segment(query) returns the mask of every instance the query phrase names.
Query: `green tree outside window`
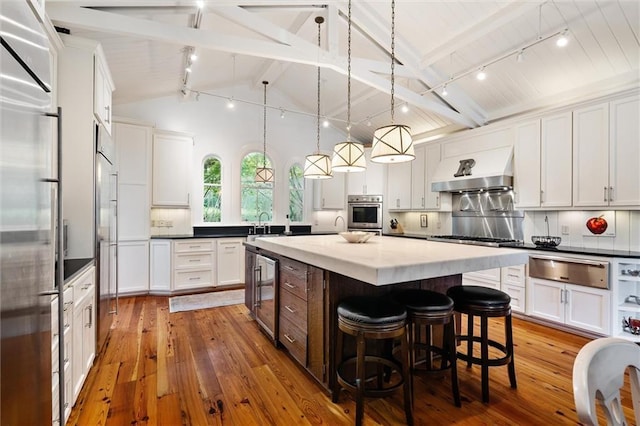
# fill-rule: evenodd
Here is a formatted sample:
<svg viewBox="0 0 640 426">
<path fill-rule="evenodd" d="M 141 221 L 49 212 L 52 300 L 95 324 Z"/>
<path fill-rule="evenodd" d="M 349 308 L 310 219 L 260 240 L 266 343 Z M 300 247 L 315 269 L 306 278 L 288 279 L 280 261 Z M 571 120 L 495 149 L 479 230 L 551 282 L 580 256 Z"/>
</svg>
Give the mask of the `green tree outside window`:
<svg viewBox="0 0 640 426">
<path fill-rule="evenodd" d="M 209 157 L 205 159 L 203 167 L 203 222 L 221 222 L 221 205 L 222 187 L 221 182 L 221 164 L 220 160 L 214 157 Z"/>
<path fill-rule="evenodd" d="M 304 190 L 304 183 L 303 168 L 298 164 L 293 164 L 289 170 L 289 218 L 291 222 L 303 222 Z"/>
<path fill-rule="evenodd" d="M 264 212 L 268 213 L 267 218 L 263 215 L 262 220 L 273 220 L 273 183 L 261 183 L 255 182 L 255 178 L 256 168 L 263 167 L 263 153 L 259 152 L 253 152 L 248 154 L 242 159 L 241 166 L 241 217 L 242 221 L 253 222 L 257 222 L 260 213 Z M 266 161 L 266 167 L 271 168 L 272 166 L 271 161 L 267 156 Z"/>
</svg>

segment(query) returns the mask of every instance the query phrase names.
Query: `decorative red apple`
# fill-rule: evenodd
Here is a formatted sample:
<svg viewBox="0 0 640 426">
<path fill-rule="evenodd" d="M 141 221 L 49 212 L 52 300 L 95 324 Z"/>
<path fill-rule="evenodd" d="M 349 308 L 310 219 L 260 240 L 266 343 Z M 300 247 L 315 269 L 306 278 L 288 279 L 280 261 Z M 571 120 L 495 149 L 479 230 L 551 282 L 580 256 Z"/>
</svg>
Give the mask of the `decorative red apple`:
<svg viewBox="0 0 640 426">
<path fill-rule="evenodd" d="M 598 217 L 592 217 L 587 220 L 586 225 L 590 232 L 597 235 L 601 234 L 605 232 L 608 226 L 607 221 L 603 218 L 603 214 Z"/>
</svg>

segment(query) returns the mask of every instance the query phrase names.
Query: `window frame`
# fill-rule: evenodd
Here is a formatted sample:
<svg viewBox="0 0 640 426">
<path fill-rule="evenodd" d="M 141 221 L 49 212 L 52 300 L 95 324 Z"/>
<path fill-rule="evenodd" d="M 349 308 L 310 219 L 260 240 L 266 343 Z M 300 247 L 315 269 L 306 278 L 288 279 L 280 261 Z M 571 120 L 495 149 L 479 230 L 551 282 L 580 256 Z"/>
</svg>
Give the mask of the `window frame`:
<svg viewBox="0 0 640 426">
<path fill-rule="evenodd" d="M 274 182 L 270 183 L 261 183 L 254 180 L 243 182 L 243 165 L 248 156 L 256 155 L 259 157 L 256 162 L 256 166 L 251 173 L 252 179 L 255 179 L 255 169 L 262 166 L 262 158 L 263 152 L 255 149 L 248 151 L 241 156 L 240 163 L 240 206 L 239 204 L 241 222 L 248 223 L 258 222 L 260 213 L 265 211 L 269 214 L 266 219 L 263 217 L 261 222 L 274 221 L 274 216 L 276 197 L 276 180 L 277 178 L 273 161 L 269 155 L 266 155 L 266 166 L 274 169 Z M 256 188 L 256 195 L 255 217 L 251 216 L 245 216 L 243 212 L 245 204 L 244 198 L 245 188 Z M 270 210 L 260 210 L 259 201 L 260 194 L 265 192 L 270 193 Z"/>
<path fill-rule="evenodd" d="M 223 201 L 223 163 L 220 157 L 216 155 L 212 154 L 204 157 L 202 164 L 201 170 L 202 174 L 202 186 L 203 190 L 202 207 L 202 219 L 203 223 L 222 223 L 223 219 L 223 207 L 222 209 Z M 218 221 L 213 221 L 205 219 L 205 212 L 207 207 L 205 206 L 206 194 L 207 192 L 205 188 L 208 186 L 219 188 L 219 214 L 220 216 Z M 206 170 L 205 167 L 208 160 L 214 160 L 218 162 L 220 166 L 219 169 L 219 184 L 213 183 L 207 183 L 205 179 L 205 174 Z"/>
</svg>

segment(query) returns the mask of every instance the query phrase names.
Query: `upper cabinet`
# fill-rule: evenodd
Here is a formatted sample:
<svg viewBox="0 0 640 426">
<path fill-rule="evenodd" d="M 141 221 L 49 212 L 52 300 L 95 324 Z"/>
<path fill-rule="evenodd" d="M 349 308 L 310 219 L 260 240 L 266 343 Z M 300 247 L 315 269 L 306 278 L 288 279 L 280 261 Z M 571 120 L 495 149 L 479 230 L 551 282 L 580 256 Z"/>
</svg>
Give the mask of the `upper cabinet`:
<svg viewBox="0 0 640 426">
<path fill-rule="evenodd" d="M 345 178 L 346 173 L 334 173 L 332 179 L 314 180 L 313 185 L 313 190 L 314 194 L 313 205 L 314 210 L 346 210 L 346 176 Z"/>
<path fill-rule="evenodd" d="M 109 133 L 111 133 L 112 121 L 112 94 L 114 85 L 111 78 L 101 47 L 97 48 L 94 58 L 94 113 L 97 118 L 104 126 Z"/>
<path fill-rule="evenodd" d="M 386 202 L 389 210 L 410 210 L 411 206 L 412 192 L 411 193 L 412 171 L 412 162 L 402 162 L 404 163 L 390 164 L 388 165 L 387 174 L 387 197 Z"/>
<path fill-rule="evenodd" d="M 516 208 L 548 207 L 570 207 L 572 203 L 571 194 L 572 186 L 571 155 L 572 151 L 571 128 L 571 112 L 544 117 L 539 120 L 523 123 L 516 128 L 516 137 L 514 149 L 514 181 L 515 203 Z"/>
<path fill-rule="evenodd" d="M 637 95 L 608 103 L 604 103 L 587 107 L 574 111 L 574 152 L 573 156 L 574 174 L 574 184 L 573 193 L 575 206 L 640 206 L 640 172 L 638 168 L 640 157 L 640 133 L 638 122 L 640 101 Z"/>
<path fill-rule="evenodd" d="M 384 193 L 384 166 L 383 164 L 370 161 L 371 148 L 365 148 L 366 170 L 362 172 L 346 173 L 347 179 L 347 194 L 352 195 L 376 195 Z M 339 173 L 334 172 L 334 176 Z"/>
<path fill-rule="evenodd" d="M 190 194 L 193 142 L 193 136 L 181 133 L 157 130 L 153 133 L 152 162 L 152 207 L 171 207 L 188 208 L 190 204 Z"/>
<path fill-rule="evenodd" d="M 432 144 L 424 146 L 425 162 L 424 160 L 425 172 L 425 186 L 424 193 L 425 203 L 424 208 L 428 210 L 451 210 L 451 193 L 445 193 L 435 192 L 431 190 L 431 185 L 433 181 L 433 176 L 441 159 L 441 144 Z"/>
</svg>

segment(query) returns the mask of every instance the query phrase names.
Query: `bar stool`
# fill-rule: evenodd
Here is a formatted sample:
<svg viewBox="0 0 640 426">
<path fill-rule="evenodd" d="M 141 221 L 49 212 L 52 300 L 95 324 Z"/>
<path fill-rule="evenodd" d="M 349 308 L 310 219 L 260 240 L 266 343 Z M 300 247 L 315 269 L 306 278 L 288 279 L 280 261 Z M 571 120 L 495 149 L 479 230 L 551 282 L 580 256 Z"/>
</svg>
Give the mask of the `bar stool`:
<svg viewBox="0 0 640 426">
<path fill-rule="evenodd" d="M 445 294 L 429 290 L 415 289 L 407 289 L 392 294 L 394 300 L 406 307 L 408 316 L 407 323 L 409 343 L 410 363 L 412 370 L 412 381 L 414 372 L 420 371 L 430 374 L 440 374 L 444 371 L 450 370 L 452 391 L 454 403 L 457 407 L 461 407 L 461 402 L 458 383 L 454 313 L 454 301 Z M 432 341 L 432 331 L 434 325 L 443 325 L 442 347 L 435 345 Z M 425 369 L 418 370 L 416 366 L 416 359 L 419 351 L 425 351 L 426 355 L 425 362 Z M 433 354 L 441 355 L 440 368 L 436 369 L 432 364 L 432 358 Z M 425 341 L 421 339 L 423 326 L 425 330 Z"/>
<path fill-rule="evenodd" d="M 413 425 L 408 344 L 405 330 L 407 313 L 403 306 L 387 298 L 367 296 L 350 296 L 341 301 L 337 308 L 339 332 L 337 338 L 336 352 L 340 359 L 336 371 L 336 378 L 332 397 L 333 403 L 337 402 L 340 390 L 345 389 L 355 392 L 356 406 L 356 425 L 362 425 L 364 413 L 364 397 L 383 397 L 391 394 L 403 386 L 404 394 L 404 405 L 407 424 Z M 366 342 L 382 342 L 386 349 L 395 338 L 401 341 L 401 363 L 393 358 L 390 351 L 385 350 L 381 353 L 367 353 Z M 356 340 L 356 356 L 343 359 L 344 335 L 354 336 Z M 347 368 L 352 367 L 355 362 L 355 377 L 347 377 Z M 378 373 L 372 376 L 366 366 L 375 366 Z M 397 381 L 390 381 L 393 371 L 398 372 L 400 377 Z M 373 378 L 377 379 L 374 386 L 366 386 L 371 384 Z"/>
<path fill-rule="evenodd" d="M 500 290 L 479 286 L 466 285 L 450 287 L 447 291 L 447 295 L 453 299 L 455 311 L 468 316 L 467 334 L 458 336 L 459 340 L 467 342 L 467 354 L 458 352 L 456 357 L 467 362 L 468 368 L 473 364 L 481 365 L 482 399 L 484 403 L 489 403 L 489 367 L 507 365 L 511 388 L 517 388 L 515 369 L 510 300 L 510 296 Z M 489 317 L 505 317 L 505 345 L 494 340 L 488 338 L 488 321 Z M 481 320 L 480 331 L 480 336 L 474 336 L 474 316 L 479 316 Z M 473 342 L 480 342 L 481 354 L 480 358 L 473 356 Z M 489 346 L 497 349 L 503 356 L 489 359 Z"/>
</svg>

